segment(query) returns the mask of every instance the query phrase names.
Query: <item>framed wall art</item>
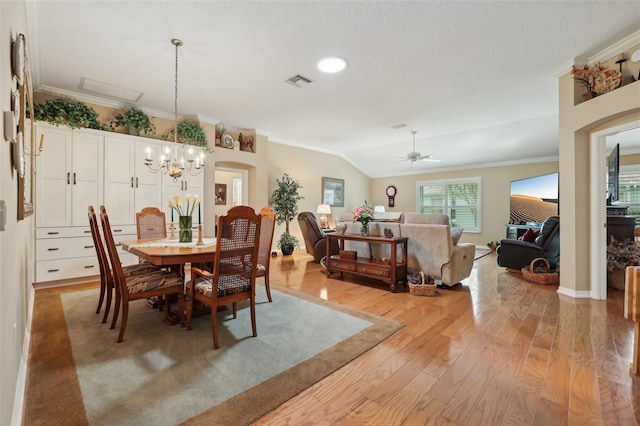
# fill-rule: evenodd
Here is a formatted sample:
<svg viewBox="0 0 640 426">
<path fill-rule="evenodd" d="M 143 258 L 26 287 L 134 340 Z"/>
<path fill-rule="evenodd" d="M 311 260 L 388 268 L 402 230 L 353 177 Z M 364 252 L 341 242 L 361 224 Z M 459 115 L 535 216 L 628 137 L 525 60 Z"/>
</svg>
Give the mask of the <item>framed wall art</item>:
<svg viewBox="0 0 640 426">
<path fill-rule="evenodd" d="M 322 180 L 322 196 L 323 204 L 327 204 L 331 206 L 340 207 L 344 207 L 344 179 L 337 179 L 333 178 L 323 177 Z"/>
<path fill-rule="evenodd" d="M 216 182 L 215 187 L 215 204 L 218 205 L 225 205 L 227 204 L 226 200 L 227 196 L 227 184 L 217 184 Z"/>
</svg>

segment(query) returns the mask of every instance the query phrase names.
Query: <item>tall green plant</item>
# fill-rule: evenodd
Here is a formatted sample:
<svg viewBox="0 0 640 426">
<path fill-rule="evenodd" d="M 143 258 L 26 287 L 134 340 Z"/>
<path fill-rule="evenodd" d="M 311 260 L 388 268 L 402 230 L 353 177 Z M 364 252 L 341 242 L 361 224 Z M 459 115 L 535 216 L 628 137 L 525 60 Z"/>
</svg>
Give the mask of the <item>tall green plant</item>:
<svg viewBox="0 0 640 426">
<path fill-rule="evenodd" d="M 298 194 L 298 190 L 302 188 L 302 185 L 298 182 L 293 180 L 289 175 L 285 173 L 282 178 L 276 179 L 276 189 L 272 192 L 271 202 L 276 218 L 276 222 L 279 224 L 286 223 L 285 232 L 289 235 L 289 223 L 298 213 L 298 201 L 305 198 Z"/>
</svg>

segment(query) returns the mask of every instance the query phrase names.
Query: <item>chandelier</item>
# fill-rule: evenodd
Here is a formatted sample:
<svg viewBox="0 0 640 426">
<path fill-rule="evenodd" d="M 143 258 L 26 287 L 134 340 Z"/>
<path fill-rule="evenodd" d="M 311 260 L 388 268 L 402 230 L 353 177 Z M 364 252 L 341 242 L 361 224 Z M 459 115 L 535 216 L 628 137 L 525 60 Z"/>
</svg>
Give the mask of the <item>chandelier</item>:
<svg viewBox="0 0 640 426">
<path fill-rule="evenodd" d="M 191 145 L 187 150 L 184 143 L 179 146 L 177 141 L 178 129 L 178 48 L 184 44 L 180 39 L 172 39 L 171 42 L 175 47 L 175 82 L 174 105 L 174 144 L 173 149 L 166 147 L 160 157 L 158 165 L 154 165 L 151 155 L 151 148 L 147 146 L 147 155 L 145 160 L 145 164 L 151 172 L 155 173 L 160 172 L 164 174 L 169 174 L 175 181 L 183 175 L 183 172 L 187 172 L 192 175 L 196 175 L 202 172 L 204 167 L 204 148 L 201 149 L 200 153 L 194 155 L 194 149 Z"/>
</svg>

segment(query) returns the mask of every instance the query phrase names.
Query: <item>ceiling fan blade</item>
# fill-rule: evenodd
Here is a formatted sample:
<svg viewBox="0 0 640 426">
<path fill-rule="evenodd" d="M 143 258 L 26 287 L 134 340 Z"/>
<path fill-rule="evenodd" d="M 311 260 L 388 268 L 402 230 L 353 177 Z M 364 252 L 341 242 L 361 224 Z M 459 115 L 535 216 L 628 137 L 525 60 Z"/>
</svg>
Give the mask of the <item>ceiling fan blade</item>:
<svg viewBox="0 0 640 426">
<path fill-rule="evenodd" d="M 418 159 L 422 161 L 437 162 L 441 162 L 441 160 L 434 157 L 435 156 L 429 155 L 423 155 L 418 158 Z"/>
</svg>

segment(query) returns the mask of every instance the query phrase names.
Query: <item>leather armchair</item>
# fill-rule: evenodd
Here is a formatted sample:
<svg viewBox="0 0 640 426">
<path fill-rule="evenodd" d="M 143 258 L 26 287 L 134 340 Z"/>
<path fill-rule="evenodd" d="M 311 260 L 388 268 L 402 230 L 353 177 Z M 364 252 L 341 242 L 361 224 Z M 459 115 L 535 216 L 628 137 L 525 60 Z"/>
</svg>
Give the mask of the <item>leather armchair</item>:
<svg viewBox="0 0 640 426">
<path fill-rule="evenodd" d="M 313 256 L 316 263 L 319 263 L 322 258 L 326 255 L 326 241 L 324 237 L 324 233 L 319 226 L 315 216 L 312 212 L 301 212 L 297 217 L 300 228 L 304 239 L 306 250 L 309 254 Z M 338 242 L 334 238 L 331 242 L 330 254 L 339 254 L 339 249 Z"/>
<path fill-rule="evenodd" d="M 531 261 L 536 258 L 541 257 L 546 258 L 549 262 L 551 268 L 555 268 L 559 262 L 560 249 L 559 228 L 559 216 L 552 216 L 545 219 L 541 227 L 539 235 L 534 242 L 529 242 L 512 239 L 502 239 L 497 250 L 497 261 L 499 266 L 517 270 L 530 265 Z"/>
</svg>

